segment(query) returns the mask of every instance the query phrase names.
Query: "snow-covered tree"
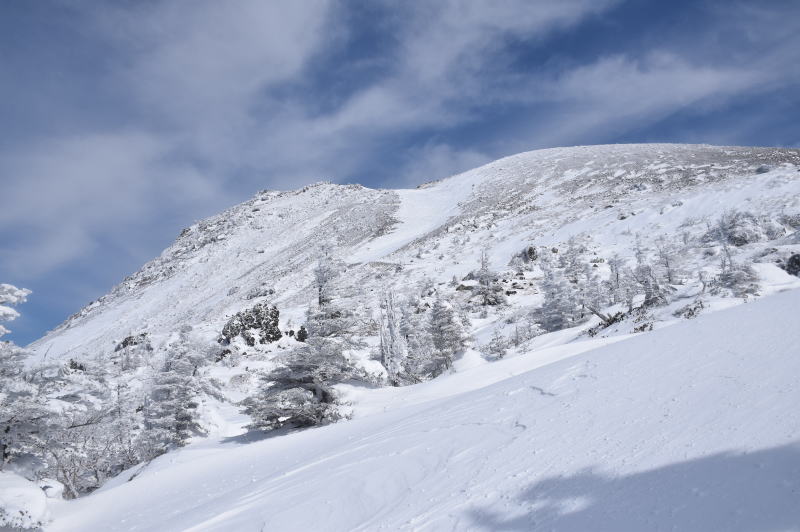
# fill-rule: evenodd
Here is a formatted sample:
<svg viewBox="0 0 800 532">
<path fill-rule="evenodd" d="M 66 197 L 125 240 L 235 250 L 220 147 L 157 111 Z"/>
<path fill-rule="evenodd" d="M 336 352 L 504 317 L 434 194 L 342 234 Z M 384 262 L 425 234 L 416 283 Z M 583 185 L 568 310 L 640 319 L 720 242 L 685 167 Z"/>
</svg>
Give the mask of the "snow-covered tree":
<svg viewBox="0 0 800 532">
<path fill-rule="evenodd" d="M 668 284 L 676 284 L 680 282 L 682 259 L 682 254 L 679 246 L 671 241 L 666 235 L 661 235 L 655 239 L 655 246 L 656 264 L 661 270 L 663 276 Z"/>
<path fill-rule="evenodd" d="M 578 284 L 582 279 L 585 273 L 585 262 L 584 255 L 586 251 L 586 247 L 579 242 L 577 237 L 573 236 L 568 239 L 566 248 L 563 253 L 560 253 L 558 257 L 558 266 L 561 270 L 565 279 L 574 285 Z"/>
<path fill-rule="evenodd" d="M 461 323 L 457 318 L 451 305 L 438 297 L 431 306 L 428 328 L 433 348 L 433 356 L 430 362 L 430 375 L 434 377 L 451 368 L 456 354 L 464 347 L 466 339 Z"/>
<path fill-rule="evenodd" d="M 434 352 L 428 325 L 427 315 L 422 304 L 414 298 L 409 298 L 401 308 L 400 327 L 400 332 L 405 345 L 407 354 L 404 364 L 405 374 L 413 381 L 418 382 L 427 377 L 430 363 Z"/>
<path fill-rule="evenodd" d="M 485 248 L 481 250 L 479 269 L 473 272 L 473 276 L 478 283 L 474 291 L 481 305 L 485 306 L 490 305 L 498 305 L 505 302 L 505 297 L 502 286 L 500 285 L 497 273 L 493 271 L 490 267 L 488 254 Z"/>
<path fill-rule="evenodd" d="M 642 304 L 645 307 L 659 306 L 668 303 L 671 291 L 666 279 L 660 275 L 658 269 L 654 267 L 647 250 L 641 242 L 639 235 L 637 235 L 635 248 L 636 266 L 628 272 L 630 276 L 637 288 L 637 292 L 644 295 L 644 300 Z"/>
<path fill-rule="evenodd" d="M 26 301 L 27 297 L 31 293 L 30 290 L 18 288 L 12 285 L 4 283 L 0 283 L 0 337 L 10 332 L 2 323 L 12 321 L 18 317 L 19 313 L 12 307 Z"/>
<path fill-rule="evenodd" d="M 156 454 L 166 451 L 170 448 L 184 445 L 194 433 L 201 432 L 196 413 L 197 405 L 196 399 L 197 389 L 192 375 L 193 367 L 183 358 L 168 359 L 161 370 L 155 373 L 144 408 L 146 439 L 151 445 Z"/>
<path fill-rule="evenodd" d="M 326 338 L 337 338 L 347 341 L 351 340 L 356 326 L 358 322 L 353 312 L 348 309 L 333 302 L 329 302 L 321 307 L 311 307 L 307 310 L 305 327 L 309 337 Z"/>
<path fill-rule="evenodd" d="M 339 274 L 342 268 L 341 263 L 332 259 L 327 249 L 323 249 L 322 253 L 313 272 L 315 285 L 317 293 L 317 306 L 322 307 L 334 300 L 334 281 Z"/>
<path fill-rule="evenodd" d="M 337 338 L 346 342 L 351 342 L 357 321 L 353 312 L 349 309 L 337 303 L 334 282 L 342 268 L 341 264 L 332 260 L 328 254 L 324 253 L 314 271 L 314 276 L 317 295 L 316 305 L 312 305 L 307 309 L 304 329 L 308 337 L 325 338 Z"/>
<path fill-rule="evenodd" d="M 27 351 L 11 342 L 0 341 L 0 468 L 15 455 L 19 455 L 30 451 L 36 435 L 45 422 L 47 414 L 45 402 L 38 387 L 25 370 L 25 361 L 30 355 Z M 20 314 L 11 307 L 25 301 L 31 291 L 25 289 L 21 289 L 9 284 L 0 284 L 0 335 L 10 332 L 1 323 L 16 319 Z"/>
<path fill-rule="evenodd" d="M 485 349 L 496 359 L 501 359 L 506 355 L 508 347 L 508 342 L 497 327 L 493 332 L 492 336 Z"/>
<path fill-rule="evenodd" d="M 196 398 L 199 392 L 198 369 L 205 361 L 203 356 L 190 341 L 191 326 L 182 326 L 178 339 L 167 346 L 164 356 L 163 366 L 153 375 L 151 385 L 144 406 L 144 421 L 145 431 L 144 438 L 152 450 L 150 454 L 158 454 L 171 448 L 184 445 L 193 434 L 201 433 L 202 429 L 197 419 L 197 403 Z M 267 319 L 271 319 L 266 311 Z"/>
<path fill-rule="evenodd" d="M 555 331 L 574 326 L 580 316 L 580 302 L 574 284 L 566 280 L 560 269 L 554 267 L 550 261 L 543 258 L 540 265 L 543 273 L 543 278 L 540 284 L 540 290 L 544 297 L 543 304 L 536 314 L 539 325 L 546 331 Z"/>
<path fill-rule="evenodd" d="M 310 337 L 303 347 L 296 348 L 284 357 L 281 365 L 264 376 L 261 387 L 256 395 L 244 401 L 244 412 L 253 418 L 249 428 L 257 430 L 269 430 L 286 426 L 293 427 L 305 427 L 334 421 L 340 417 L 336 404 L 337 395 L 332 385 L 355 376 L 352 365 L 345 357 L 339 343 L 323 339 Z"/>
<path fill-rule="evenodd" d="M 35 442 L 35 436 L 44 425 L 48 414 L 46 402 L 37 385 L 24 370 L 25 359 L 29 356 L 28 352 L 10 342 L 0 342 L 0 469 L 12 458 L 30 452 Z"/>
<path fill-rule="evenodd" d="M 381 361 L 386 369 L 388 381 L 392 386 L 400 386 L 406 379 L 404 375 L 407 356 L 407 349 L 405 340 L 401 332 L 401 315 L 396 306 L 394 293 L 390 290 L 385 293 L 381 305 L 380 330 L 380 349 Z"/>
</svg>

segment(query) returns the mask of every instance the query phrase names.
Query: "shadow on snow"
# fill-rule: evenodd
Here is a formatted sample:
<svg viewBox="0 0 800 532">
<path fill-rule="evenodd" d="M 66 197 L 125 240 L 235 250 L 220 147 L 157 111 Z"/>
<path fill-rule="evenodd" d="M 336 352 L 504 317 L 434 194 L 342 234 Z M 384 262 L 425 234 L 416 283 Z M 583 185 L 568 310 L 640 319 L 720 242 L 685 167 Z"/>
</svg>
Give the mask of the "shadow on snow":
<svg viewBox="0 0 800 532">
<path fill-rule="evenodd" d="M 703 532 L 740 530 L 753 531 L 800 530 L 800 443 L 751 452 L 724 453 L 668 465 L 655 469 L 614 477 L 586 470 L 571 476 L 548 478 L 529 486 L 519 497 L 519 502 L 528 508 L 523 516 L 508 517 L 488 509 L 473 511 L 472 516 L 479 527 L 495 530 L 617 531 L 670 530 Z"/>
</svg>

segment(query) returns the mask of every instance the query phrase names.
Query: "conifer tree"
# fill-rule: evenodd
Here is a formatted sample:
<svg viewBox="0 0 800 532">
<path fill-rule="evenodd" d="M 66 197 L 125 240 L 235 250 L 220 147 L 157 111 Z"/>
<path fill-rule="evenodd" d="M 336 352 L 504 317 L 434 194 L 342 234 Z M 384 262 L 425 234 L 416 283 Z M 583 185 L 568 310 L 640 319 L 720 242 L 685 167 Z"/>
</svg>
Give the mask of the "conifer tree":
<svg viewBox="0 0 800 532">
<path fill-rule="evenodd" d="M 473 274 L 478 283 L 474 293 L 478 296 L 481 305 L 485 306 L 490 305 L 498 305 L 505 302 L 505 298 L 502 287 L 498 281 L 498 274 L 490 269 L 488 254 L 485 248 L 481 250 L 480 263 L 480 268 Z"/>
<path fill-rule="evenodd" d="M 160 371 L 155 373 L 144 409 L 146 436 L 156 454 L 164 452 L 170 448 L 184 445 L 194 433 L 200 432 L 200 426 L 196 419 L 197 404 L 195 398 L 197 391 L 196 385 L 192 376 L 193 368 L 186 358 L 178 357 L 173 359 L 167 359 Z"/>
<path fill-rule="evenodd" d="M 579 308 L 579 299 L 573 284 L 568 282 L 559 270 L 553 267 L 549 260 L 543 258 L 540 265 L 544 275 L 540 287 L 544 297 L 544 302 L 538 312 L 539 323 L 544 330 L 552 332 L 573 326 L 577 320 Z"/>
<path fill-rule="evenodd" d="M 389 383 L 393 386 L 399 386 L 404 382 L 405 365 L 407 354 L 407 350 L 401 330 L 401 316 L 396 308 L 394 293 L 390 290 L 385 293 L 381 307 L 380 331 L 380 345 L 381 361 L 386 369 Z"/>
<path fill-rule="evenodd" d="M 457 352 L 463 348 L 465 343 L 465 336 L 461 325 L 457 319 L 451 305 L 437 298 L 431 308 L 429 322 L 429 331 L 434 351 L 430 366 L 430 375 L 434 378 L 451 367 Z"/>
<path fill-rule="evenodd" d="M 283 364 L 266 375 L 256 396 L 244 401 L 244 412 L 253 418 L 249 428 L 257 430 L 270 430 L 286 426 L 295 427 L 306 427 L 336 420 L 339 416 L 336 406 L 337 395 L 332 385 L 355 375 L 351 365 L 345 357 L 338 343 L 313 337 L 308 339 L 305 346 L 297 348 L 284 357 Z"/>
</svg>

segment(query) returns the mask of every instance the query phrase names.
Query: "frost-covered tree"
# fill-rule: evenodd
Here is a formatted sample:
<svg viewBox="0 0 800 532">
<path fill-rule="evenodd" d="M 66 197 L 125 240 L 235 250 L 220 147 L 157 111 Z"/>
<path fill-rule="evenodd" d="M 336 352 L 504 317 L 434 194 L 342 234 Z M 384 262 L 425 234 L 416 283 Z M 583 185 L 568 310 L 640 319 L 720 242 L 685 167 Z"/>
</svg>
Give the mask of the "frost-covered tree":
<svg viewBox="0 0 800 532">
<path fill-rule="evenodd" d="M 305 328 L 309 337 L 324 338 L 336 338 L 348 343 L 353 341 L 354 330 L 357 325 L 357 319 L 351 310 L 337 303 L 334 282 L 340 271 L 341 267 L 332 261 L 326 254 L 319 262 L 315 270 L 315 282 L 318 296 L 316 306 L 311 306 L 307 309 Z"/>
<path fill-rule="evenodd" d="M 613 303 L 626 303 L 633 298 L 630 297 L 631 291 L 628 281 L 630 277 L 626 275 L 626 267 L 625 260 L 615 253 L 608 261 L 608 265 L 611 273 L 604 283 L 606 292 L 608 293 Z"/>
<path fill-rule="evenodd" d="M 327 249 L 323 249 L 322 255 L 313 271 L 315 285 L 317 293 L 317 306 L 322 307 L 334 300 L 334 282 L 342 268 L 340 262 L 333 260 L 330 255 Z"/>
<path fill-rule="evenodd" d="M 586 247 L 579 242 L 577 237 L 573 236 L 568 239 L 566 250 L 562 253 L 560 253 L 558 259 L 558 266 L 562 271 L 565 279 L 574 285 L 578 284 L 584 276 L 585 272 L 585 262 L 584 255 L 586 251 Z"/>
<path fill-rule="evenodd" d="M 159 454 L 171 448 L 184 445 L 192 435 L 202 431 L 197 419 L 197 385 L 193 377 L 193 367 L 186 359 L 178 357 L 172 359 L 168 358 L 161 370 L 155 373 L 144 407 L 145 427 L 145 440 L 149 443 L 154 454 Z"/>
<path fill-rule="evenodd" d="M 636 261 L 636 266 L 629 273 L 631 278 L 638 288 L 638 292 L 644 295 L 643 307 L 648 307 L 664 305 L 669 301 L 670 289 L 665 278 L 661 276 L 656 268 L 654 268 L 647 251 L 642 244 L 637 234 L 635 251 Z"/>
<path fill-rule="evenodd" d="M 433 348 L 433 356 L 430 362 L 430 375 L 434 377 L 451 368 L 456 354 L 464 347 L 466 339 L 463 328 L 451 305 L 438 297 L 431 306 L 428 328 Z"/>
<path fill-rule="evenodd" d="M 711 293 L 718 294 L 722 292 L 727 292 L 736 297 L 745 297 L 758 294 L 759 287 L 759 278 L 757 272 L 748 264 L 735 261 L 729 244 L 738 245 L 736 240 L 741 234 L 735 231 L 742 228 L 733 222 L 741 219 L 741 213 L 732 212 L 722 216 L 717 226 L 717 241 L 720 245 L 722 252 L 720 263 L 720 273 L 711 281 Z M 749 216 L 744 218 L 750 220 Z"/>
<path fill-rule="evenodd" d="M 485 306 L 492 305 L 498 305 L 505 302 L 505 297 L 502 286 L 500 285 L 497 273 L 493 271 L 490 267 L 488 254 L 485 248 L 481 250 L 479 269 L 473 272 L 473 276 L 478 283 L 473 293 L 476 295 L 481 305 Z"/>
<path fill-rule="evenodd" d="M 740 297 L 745 298 L 749 296 L 758 294 L 760 287 L 758 274 L 751 265 L 734 261 L 729 252 L 722 255 L 720 273 L 712 280 L 711 293 L 716 294 L 727 292 L 735 297 Z"/>
<path fill-rule="evenodd" d="M 206 361 L 203 355 L 191 341 L 190 334 L 193 329 L 189 326 L 182 326 L 177 340 L 168 345 L 165 351 L 163 365 L 153 376 L 149 391 L 144 403 L 144 422 L 145 430 L 144 439 L 151 448 L 150 454 L 159 454 L 171 448 L 184 445 L 193 434 L 203 433 L 197 418 L 197 397 L 200 387 L 198 380 L 198 369 Z"/>
<path fill-rule="evenodd" d="M 338 305 L 334 302 L 329 302 L 321 307 L 315 308 L 311 307 L 307 310 L 305 327 L 309 337 L 326 338 L 337 338 L 347 341 L 351 340 L 356 326 L 358 322 L 353 312 L 346 308 Z"/>
<path fill-rule="evenodd" d="M 12 321 L 18 317 L 19 313 L 12 307 L 18 304 L 25 302 L 27 297 L 31 293 L 30 290 L 18 288 L 12 285 L 4 283 L 0 283 L 0 337 L 10 332 L 2 323 Z"/>
<path fill-rule="evenodd" d="M 430 363 L 434 355 L 434 350 L 428 326 L 427 314 L 419 300 L 410 298 L 401 306 L 400 332 L 406 347 L 407 355 L 404 362 L 405 374 L 413 381 L 418 382 L 427 377 Z"/>
<path fill-rule="evenodd" d="M 35 436 L 43 425 L 47 416 L 45 401 L 38 387 L 25 370 L 25 360 L 30 356 L 27 351 L 8 341 L 0 341 L 0 468 L 15 455 L 20 455 L 30 451 L 35 442 Z M 21 289 L 9 284 L 0 284 L 0 337 L 10 331 L 1 324 L 18 318 L 19 313 L 11 307 L 25 301 L 31 291 L 25 289 Z"/>
<path fill-rule="evenodd" d="M 339 343 L 311 337 L 303 347 L 296 348 L 284 357 L 282 364 L 264 377 L 258 393 L 243 402 L 245 413 L 251 416 L 252 422 L 248 427 L 257 430 L 268 430 L 283 427 L 305 427 L 334 421 L 340 417 L 336 405 L 337 395 L 332 385 L 357 376 L 351 364 L 344 355 Z"/>
<path fill-rule="evenodd" d="M 149 363 L 153 349 L 147 332 L 136 334 L 130 334 L 126 337 L 115 347 L 111 362 L 116 366 L 116 370 L 118 374 L 125 372 L 134 371 L 138 368 Z"/>
<path fill-rule="evenodd" d="M 679 246 L 671 241 L 665 235 L 661 235 L 655 239 L 655 248 L 656 264 L 661 270 L 663 276 L 668 284 L 678 284 L 681 274 L 682 254 Z"/>
<path fill-rule="evenodd" d="M 385 293 L 381 304 L 380 331 L 380 351 L 381 361 L 387 372 L 387 380 L 393 386 L 399 386 L 407 380 L 405 376 L 406 371 L 405 366 L 408 353 L 405 340 L 401 331 L 401 320 L 402 316 L 395 303 L 395 294 L 390 290 Z"/>
<path fill-rule="evenodd" d="M 495 329 L 489 342 L 486 347 L 486 349 L 495 359 L 502 359 L 506 355 L 508 347 L 508 342 L 499 330 L 500 329 Z"/>
<path fill-rule="evenodd" d="M 25 359 L 29 356 L 28 352 L 10 342 L 0 342 L 0 467 L 15 456 L 19 456 L 30 452 L 36 440 L 36 435 L 45 424 L 49 414 L 46 408 L 46 402 L 37 385 L 24 370 Z"/>
<path fill-rule="evenodd" d="M 576 324 L 580 314 L 580 302 L 574 283 L 568 282 L 559 269 L 555 268 L 549 260 L 543 259 L 540 266 L 544 275 L 540 284 L 540 290 L 544 297 L 543 305 L 537 310 L 538 323 L 543 329 L 551 332 L 570 327 Z"/>
</svg>

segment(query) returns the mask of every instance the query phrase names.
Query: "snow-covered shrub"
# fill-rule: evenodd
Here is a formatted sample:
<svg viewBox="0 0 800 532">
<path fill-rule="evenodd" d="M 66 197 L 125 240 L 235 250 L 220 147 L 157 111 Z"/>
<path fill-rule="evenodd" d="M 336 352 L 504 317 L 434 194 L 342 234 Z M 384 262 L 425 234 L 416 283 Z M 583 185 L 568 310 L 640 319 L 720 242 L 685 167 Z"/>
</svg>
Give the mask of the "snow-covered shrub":
<svg viewBox="0 0 800 532">
<path fill-rule="evenodd" d="M 758 275 L 754 268 L 748 264 L 742 264 L 732 261 L 729 251 L 723 256 L 721 266 L 721 272 L 710 282 L 710 292 L 715 295 L 724 295 L 728 294 L 737 297 L 746 297 L 750 295 L 757 295 L 760 288 Z"/>
<path fill-rule="evenodd" d="M 257 304 L 251 308 L 238 312 L 228 320 L 222 330 L 220 341 L 224 344 L 229 344 L 236 336 L 241 336 L 249 346 L 255 346 L 257 334 L 258 342 L 262 344 L 278 341 L 282 336 L 279 326 L 279 310 L 274 306 L 270 307 L 265 304 Z"/>
<path fill-rule="evenodd" d="M 356 317 L 352 311 L 333 302 L 327 302 L 319 308 L 309 308 L 306 314 L 306 321 L 305 328 L 309 337 L 335 337 L 344 339 L 348 339 L 353 335 L 357 322 Z"/>
<path fill-rule="evenodd" d="M 144 348 L 150 351 L 153 349 L 149 342 L 147 333 L 144 332 L 136 335 L 130 335 L 126 337 L 115 347 L 114 351 L 117 352 L 122 350 L 128 348 L 136 346 L 144 346 Z"/>
<path fill-rule="evenodd" d="M 800 213 L 792 213 L 788 214 L 784 212 L 779 218 L 780 223 L 793 229 L 800 229 Z"/>
<path fill-rule="evenodd" d="M 258 286 L 251 289 L 244 296 L 246 300 L 251 300 L 259 297 L 263 297 L 271 295 L 274 295 L 275 291 L 274 289 L 267 286 L 261 285 L 263 286 Z"/>
<path fill-rule="evenodd" d="M 485 350 L 494 358 L 499 360 L 505 357 L 508 349 L 508 342 L 498 329 L 495 329 L 489 342 L 485 347 Z"/>
<path fill-rule="evenodd" d="M 719 242 L 739 247 L 764 240 L 769 240 L 780 237 L 785 231 L 782 225 L 767 217 L 758 217 L 751 212 L 731 210 L 722 214 L 714 226 L 710 227 L 708 231 L 702 236 L 702 241 L 706 243 Z"/>
<path fill-rule="evenodd" d="M 698 316 L 705 307 L 705 304 L 702 299 L 698 298 L 692 302 L 676 310 L 673 314 L 676 317 L 682 317 L 686 319 L 692 319 Z"/>
<path fill-rule="evenodd" d="M 785 270 L 791 275 L 800 277 L 800 254 L 795 254 L 790 256 L 786 263 Z"/>
</svg>

